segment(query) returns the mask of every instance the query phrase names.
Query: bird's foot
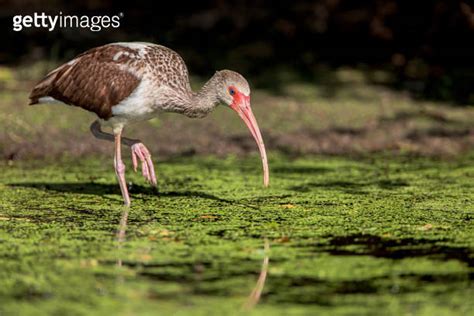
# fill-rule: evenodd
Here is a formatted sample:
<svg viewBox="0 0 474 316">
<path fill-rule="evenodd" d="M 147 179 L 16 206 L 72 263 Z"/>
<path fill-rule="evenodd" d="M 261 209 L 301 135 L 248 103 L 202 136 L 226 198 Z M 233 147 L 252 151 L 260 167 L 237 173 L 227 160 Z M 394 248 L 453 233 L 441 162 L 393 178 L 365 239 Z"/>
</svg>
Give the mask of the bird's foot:
<svg viewBox="0 0 474 316">
<path fill-rule="evenodd" d="M 158 185 L 157 184 L 153 163 L 151 159 L 151 155 L 148 150 L 143 143 L 137 143 L 131 146 L 132 158 L 133 167 L 135 172 L 137 171 L 138 163 L 138 158 L 141 162 L 142 174 L 146 180 L 154 186 Z"/>
</svg>

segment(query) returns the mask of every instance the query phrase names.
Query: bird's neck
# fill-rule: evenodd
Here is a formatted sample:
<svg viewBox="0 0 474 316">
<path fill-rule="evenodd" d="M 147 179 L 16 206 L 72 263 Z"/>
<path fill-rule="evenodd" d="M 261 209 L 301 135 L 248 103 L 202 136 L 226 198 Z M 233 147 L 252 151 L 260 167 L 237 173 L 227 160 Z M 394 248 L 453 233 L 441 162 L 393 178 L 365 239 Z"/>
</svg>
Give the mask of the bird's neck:
<svg viewBox="0 0 474 316">
<path fill-rule="evenodd" d="M 200 90 L 196 92 L 192 92 L 191 96 L 190 105 L 190 113 L 185 113 L 186 115 L 196 117 L 204 117 L 213 110 L 220 102 L 217 95 L 217 89 L 219 85 L 220 78 L 217 73 L 207 81 Z"/>
</svg>

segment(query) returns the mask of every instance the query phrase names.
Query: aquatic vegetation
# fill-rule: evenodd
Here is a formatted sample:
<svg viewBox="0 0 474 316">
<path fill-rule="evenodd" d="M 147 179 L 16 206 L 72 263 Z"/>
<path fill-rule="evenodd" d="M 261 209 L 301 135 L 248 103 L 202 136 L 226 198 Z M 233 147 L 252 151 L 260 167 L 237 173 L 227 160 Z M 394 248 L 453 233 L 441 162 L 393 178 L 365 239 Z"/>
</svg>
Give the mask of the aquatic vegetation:
<svg viewBox="0 0 474 316">
<path fill-rule="evenodd" d="M 474 290 L 472 286 L 474 235 L 472 224 L 474 213 L 474 157 L 469 155 L 453 160 L 381 156 L 353 159 L 330 157 L 306 157 L 294 159 L 274 154 L 270 156 L 271 186 L 265 189 L 261 186 L 259 158 L 182 158 L 157 162 L 158 192 L 145 185 L 140 175 L 129 173 L 134 201 L 129 213 L 125 242 L 117 243 L 116 234 L 122 214 L 121 199 L 109 162 L 101 158 L 78 161 L 65 160 L 45 163 L 26 161 L 3 164 L 0 182 L 0 314 L 54 314 L 83 315 L 171 314 L 238 314 L 257 283 L 265 254 L 269 256 L 268 271 L 260 300 L 250 313 L 259 315 L 324 313 L 337 314 L 411 314 L 422 315 L 445 314 L 460 315 L 472 311 Z M 269 241 L 269 251 L 264 251 L 264 240 Z"/>
</svg>

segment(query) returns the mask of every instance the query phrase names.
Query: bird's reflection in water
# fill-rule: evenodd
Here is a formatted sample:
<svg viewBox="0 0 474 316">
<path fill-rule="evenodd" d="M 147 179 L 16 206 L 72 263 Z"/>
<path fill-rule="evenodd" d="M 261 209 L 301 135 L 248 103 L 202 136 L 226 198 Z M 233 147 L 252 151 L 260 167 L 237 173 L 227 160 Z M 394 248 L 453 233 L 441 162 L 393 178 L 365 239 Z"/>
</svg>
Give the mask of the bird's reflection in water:
<svg viewBox="0 0 474 316">
<path fill-rule="evenodd" d="M 268 239 L 264 239 L 264 256 L 259 277 L 255 286 L 242 307 L 245 310 L 251 310 L 259 301 L 267 278 L 269 263 L 269 253 L 270 247 Z M 129 211 L 129 207 L 125 206 L 123 209 L 119 226 L 116 236 L 118 252 L 118 257 L 116 263 L 117 268 L 122 268 L 121 249 L 125 240 L 127 224 Z M 118 283 L 123 283 L 123 278 L 119 273 L 117 280 Z"/>
<path fill-rule="evenodd" d="M 129 211 L 129 207 L 125 206 L 124 206 L 120 221 L 119 227 L 116 236 L 118 250 L 118 254 L 119 256 L 117 259 L 117 264 L 116 262 L 117 267 L 122 267 L 121 251 L 120 251 L 125 240 L 126 230 L 128 218 Z"/>
<path fill-rule="evenodd" d="M 243 306 L 243 310 L 249 310 L 253 308 L 259 301 L 265 284 L 268 272 L 269 260 L 269 252 L 270 246 L 268 240 L 269 239 L 265 239 L 264 244 L 264 257 L 259 277 L 256 284 L 244 305 Z"/>
</svg>

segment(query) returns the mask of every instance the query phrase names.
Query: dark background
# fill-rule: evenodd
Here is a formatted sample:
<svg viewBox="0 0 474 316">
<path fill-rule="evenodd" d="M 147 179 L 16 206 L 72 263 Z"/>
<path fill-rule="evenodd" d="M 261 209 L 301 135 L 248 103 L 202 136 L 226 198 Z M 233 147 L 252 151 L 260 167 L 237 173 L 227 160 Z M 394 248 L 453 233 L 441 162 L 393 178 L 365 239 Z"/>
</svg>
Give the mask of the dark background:
<svg viewBox="0 0 474 316">
<path fill-rule="evenodd" d="M 3 43 L 0 49 L 0 63 L 13 65 L 47 59 L 65 60 L 89 48 L 115 41 L 151 41 L 173 48 L 184 57 L 192 74 L 208 76 L 218 69 L 229 68 L 253 77 L 256 85 L 276 89 L 289 78 L 319 82 L 330 82 L 330 69 L 346 65 L 368 70 L 381 69 L 389 71 L 391 78 L 373 82 L 388 85 L 396 89 L 410 90 L 417 97 L 447 101 L 460 105 L 474 104 L 474 71 L 472 59 L 474 55 L 474 4 L 470 1 L 443 0 L 421 1 L 368 0 L 364 1 L 336 0 L 302 1 L 169 1 L 165 2 L 140 0 L 116 1 L 107 0 L 65 1 L 3 0 L 0 4 L 0 19 Z M 109 28 L 96 33 L 86 29 L 58 29 L 52 32 L 42 29 L 26 29 L 18 33 L 12 30 L 13 15 L 45 12 L 54 16 L 60 12 L 76 15 L 116 15 L 123 12 L 119 29 Z"/>
</svg>

